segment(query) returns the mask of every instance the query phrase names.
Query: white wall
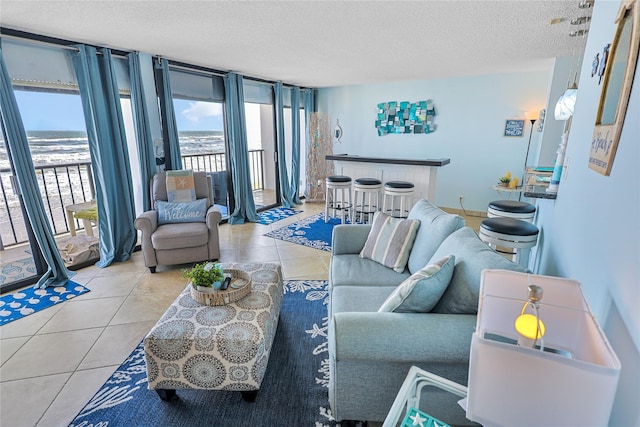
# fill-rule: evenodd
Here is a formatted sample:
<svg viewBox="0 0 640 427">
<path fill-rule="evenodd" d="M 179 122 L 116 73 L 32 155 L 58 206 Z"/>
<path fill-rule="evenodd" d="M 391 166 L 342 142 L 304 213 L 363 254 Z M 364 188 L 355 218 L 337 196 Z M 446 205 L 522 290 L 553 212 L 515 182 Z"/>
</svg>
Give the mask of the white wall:
<svg viewBox="0 0 640 427">
<path fill-rule="evenodd" d="M 596 78 L 591 78 L 591 62 L 596 53 L 601 52 L 604 45 L 612 42 L 615 31 L 614 20 L 619 7 L 619 1 L 597 1 L 594 8 L 582 69 L 575 112 L 571 126 L 566 157 L 568 165 L 556 201 L 542 201 L 538 203 L 539 216 L 536 222 L 545 237 L 539 245 L 539 273 L 567 277 L 580 281 L 588 301 L 621 361 L 622 367 L 618 392 L 610 425 L 615 426 L 640 426 L 640 406 L 637 401 L 640 394 L 640 260 L 640 227 L 638 219 L 640 205 L 640 89 L 638 67 L 624 126 L 610 177 L 605 177 L 588 168 L 588 159 L 601 88 Z"/>
<path fill-rule="evenodd" d="M 480 76 L 318 89 L 318 110 L 330 114 L 332 123 L 338 118 L 343 129 L 342 144 L 334 144 L 334 152 L 381 157 L 420 159 L 433 158 L 450 158 L 452 163 L 439 169 L 435 203 L 440 206 L 459 208 L 458 197 L 463 196 L 465 209 L 485 211 L 489 202 L 499 196 L 491 187 L 507 170 L 515 176 L 522 176 L 531 123 L 526 121 L 523 137 L 504 137 L 505 119 L 523 119 L 526 111 L 539 111 L 546 106 L 552 62 L 548 69 L 522 73 Z M 431 99 L 435 106 L 437 131 L 424 135 L 390 135 L 379 137 L 375 126 L 377 103 L 389 101 L 417 101 Z M 536 148 L 541 134 L 533 130 L 531 146 Z"/>
</svg>

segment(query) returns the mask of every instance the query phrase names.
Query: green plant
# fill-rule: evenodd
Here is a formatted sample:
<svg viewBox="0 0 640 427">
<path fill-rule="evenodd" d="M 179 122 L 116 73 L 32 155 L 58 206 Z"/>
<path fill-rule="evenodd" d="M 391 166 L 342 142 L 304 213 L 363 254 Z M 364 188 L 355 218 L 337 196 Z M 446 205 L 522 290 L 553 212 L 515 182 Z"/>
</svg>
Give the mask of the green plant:
<svg viewBox="0 0 640 427">
<path fill-rule="evenodd" d="M 203 263 L 199 264 L 195 264 L 193 268 L 183 270 L 183 276 L 190 279 L 194 288 L 198 286 L 205 287 L 213 287 L 215 282 L 221 282 L 224 278 L 224 272 L 222 266 L 216 263 Z"/>
<path fill-rule="evenodd" d="M 505 176 L 499 178 L 499 182 L 503 184 L 509 184 L 512 178 Z"/>
</svg>

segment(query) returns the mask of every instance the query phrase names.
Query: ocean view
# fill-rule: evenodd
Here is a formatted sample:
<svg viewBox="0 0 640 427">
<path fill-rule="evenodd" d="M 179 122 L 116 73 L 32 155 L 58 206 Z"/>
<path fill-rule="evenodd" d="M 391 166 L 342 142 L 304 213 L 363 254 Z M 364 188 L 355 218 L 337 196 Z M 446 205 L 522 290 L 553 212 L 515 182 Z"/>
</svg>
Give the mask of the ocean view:
<svg viewBox="0 0 640 427">
<path fill-rule="evenodd" d="M 39 166 L 49 166 L 64 163 L 78 163 L 90 161 L 88 141 L 86 132 L 82 131 L 27 131 L 27 135 L 34 165 Z M 187 131 L 179 132 L 181 155 L 188 155 L 224 152 L 224 131 Z M 4 145 L 0 149 L 0 169 L 8 168 L 9 164 Z"/>
</svg>

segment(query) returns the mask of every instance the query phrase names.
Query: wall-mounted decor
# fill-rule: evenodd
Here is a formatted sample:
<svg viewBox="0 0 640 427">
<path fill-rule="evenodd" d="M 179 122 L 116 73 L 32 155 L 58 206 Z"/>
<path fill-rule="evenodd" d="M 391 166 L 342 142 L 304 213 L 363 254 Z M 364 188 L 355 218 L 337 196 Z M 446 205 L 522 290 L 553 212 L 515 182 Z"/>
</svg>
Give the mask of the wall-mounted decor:
<svg viewBox="0 0 640 427">
<path fill-rule="evenodd" d="M 604 72 L 604 77 L 592 140 L 588 167 L 603 175 L 609 176 L 611 170 L 625 118 L 637 61 L 640 42 L 640 1 L 634 0 L 624 0 L 616 18 L 617 29 L 610 50 L 608 62 Z"/>
<path fill-rule="evenodd" d="M 434 132 L 436 128 L 434 123 L 435 109 L 432 100 L 428 100 L 411 103 L 406 101 L 400 102 L 395 101 L 377 104 L 377 119 L 374 123 L 380 137 L 389 134 L 425 134 Z"/>
<path fill-rule="evenodd" d="M 507 137 L 519 137 L 523 136 L 524 124 L 525 121 L 522 119 L 507 119 L 505 123 L 504 136 Z"/>
</svg>

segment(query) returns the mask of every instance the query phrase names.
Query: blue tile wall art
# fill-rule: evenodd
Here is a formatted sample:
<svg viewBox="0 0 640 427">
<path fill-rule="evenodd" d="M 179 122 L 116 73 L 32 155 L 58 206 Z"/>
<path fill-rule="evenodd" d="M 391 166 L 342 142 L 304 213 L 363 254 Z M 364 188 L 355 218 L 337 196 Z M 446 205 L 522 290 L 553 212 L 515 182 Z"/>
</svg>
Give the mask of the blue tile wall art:
<svg viewBox="0 0 640 427">
<path fill-rule="evenodd" d="M 377 120 L 374 122 L 378 132 L 378 136 L 382 136 L 390 134 L 426 134 L 434 132 L 436 129 L 434 118 L 436 114 L 432 100 L 427 100 L 411 103 L 406 101 L 400 102 L 395 101 L 382 103 L 377 104 Z"/>
</svg>

